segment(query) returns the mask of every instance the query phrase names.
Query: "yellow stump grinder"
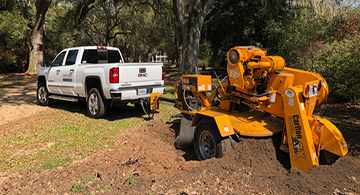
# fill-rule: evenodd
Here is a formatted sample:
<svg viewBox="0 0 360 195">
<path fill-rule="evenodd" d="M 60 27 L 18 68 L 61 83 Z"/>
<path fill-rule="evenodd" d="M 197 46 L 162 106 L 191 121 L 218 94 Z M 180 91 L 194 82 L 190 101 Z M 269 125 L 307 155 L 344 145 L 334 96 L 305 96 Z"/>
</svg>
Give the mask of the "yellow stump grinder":
<svg viewBox="0 0 360 195">
<path fill-rule="evenodd" d="M 326 101 L 329 90 L 325 79 L 318 74 L 293 68 L 285 67 L 285 60 L 279 56 L 267 56 L 266 50 L 256 47 L 244 47 L 236 46 L 227 53 L 227 76 L 221 80 L 217 79 L 217 87 L 213 86 L 211 75 L 183 75 L 175 90 L 175 107 L 181 110 L 182 116 L 180 123 L 180 129 L 176 134 L 175 147 L 180 148 L 193 147 L 199 160 L 203 160 L 215 157 L 222 157 L 230 146 L 234 147 L 241 137 L 268 137 L 282 132 L 282 140 L 280 149 L 289 153 L 291 166 L 307 172 L 315 165 L 319 165 L 319 159 L 328 155 L 345 156 L 349 150 L 343 136 L 337 127 L 325 118 L 313 115 L 314 109 Z M 152 101 L 157 101 L 157 96 Z"/>
</svg>

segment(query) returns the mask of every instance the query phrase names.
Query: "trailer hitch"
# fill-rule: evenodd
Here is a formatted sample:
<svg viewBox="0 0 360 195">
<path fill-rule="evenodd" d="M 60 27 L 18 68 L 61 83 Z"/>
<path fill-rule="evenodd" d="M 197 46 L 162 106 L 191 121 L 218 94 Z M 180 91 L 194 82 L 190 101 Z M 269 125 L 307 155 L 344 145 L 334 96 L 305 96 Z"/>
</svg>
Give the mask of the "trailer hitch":
<svg viewBox="0 0 360 195">
<path fill-rule="evenodd" d="M 141 102 L 139 102 L 145 114 L 148 115 L 149 119 L 152 119 L 157 110 L 159 110 L 159 108 L 160 98 L 159 100 L 160 94 L 158 93 L 151 93 L 150 96 L 150 98 L 142 98 L 138 100 Z"/>
</svg>

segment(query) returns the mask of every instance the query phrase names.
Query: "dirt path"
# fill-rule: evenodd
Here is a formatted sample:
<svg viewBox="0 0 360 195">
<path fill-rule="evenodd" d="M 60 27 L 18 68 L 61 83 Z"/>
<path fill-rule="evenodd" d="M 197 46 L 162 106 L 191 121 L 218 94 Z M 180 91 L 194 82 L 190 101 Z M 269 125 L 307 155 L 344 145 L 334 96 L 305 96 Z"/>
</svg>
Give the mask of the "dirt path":
<svg viewBox="0 0 360 195">
<path fill-rule="evenodd" d="M 16 121 L 21 122 L 21 119 L 27 118 L 33 115 L 37 114 L 46 110 L 48 108 L 40 106 L 36 104 L 36 74 L 31 74 L 27 75 L 23 74 L 13 74 L 11 75 L 0 75 L 0 84 L 5 87 L 1 88 L 0 89 L 0 130 L 12 122 Z"/>
<path fill-rule="evenodd" d="M 145 122 L 138 128 L 121 133 L 117 139 L 122 147 L 118 149 L 105 150 L 80 160 L 75 161 L 68 166 L 60 166 L 55 169 L 38 172 L 30 172 L 20 171 L 16 173 L 0 173 L 0 194 L 67 194 L 76 193 L 91 194 L 95 193 L 118 194 L 249 194 L 360 194 L 360 107 L 348 104 L 327 104 L 317 112 L 328 118 L 340 128 L 350 148 L 349 154 L 339 159 L 332 165 L 323 165 L 313 168 L 308 174 L 296 169 L 289 169 L 289 156 L 278 150 L 279 137 L 260 139 L 243 138 L 235 150 L 228 152 L 224 158 L 207 160 L 201 162 L 194 160 L 191 151 L 182 151 L 174 149 L 174 130 L 180 127 L 176 124 L 167 124 L 161 120 L 153 120 Z M 45 108 L 36 106 L 33 98 L 34 92 L 34 85 L 30 84 L 21 89 L 25 91 L 23 95 L 16 94 L 19 88 L 14 88 L 14 92 L 1 93 L 1 112 L 12 107 L 13 111 L 0 117 L 4 118 L 8 117 L 7 124 L 11 125 L 23 117 L 42 112 Z"/>
</svg>

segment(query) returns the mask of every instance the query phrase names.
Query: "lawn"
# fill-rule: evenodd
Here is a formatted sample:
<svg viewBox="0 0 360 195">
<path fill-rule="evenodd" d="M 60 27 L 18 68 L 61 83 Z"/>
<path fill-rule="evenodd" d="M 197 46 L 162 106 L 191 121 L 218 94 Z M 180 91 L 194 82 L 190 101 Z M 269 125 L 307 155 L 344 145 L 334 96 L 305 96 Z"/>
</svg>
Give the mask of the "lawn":
<svg viewBox="0 0 360 195">
<path fill-rule="evenodd" d="M 5 127 L 5 131 L 0 134 L 0 146 L 2 150 L 0 152 L 0 172 L 5 171 L 12 172 L 20 170 L 33 171 L 38 171 L 55 168 L 61 165 L 67 165 L 75 160 L 83 158 L 105 149 L 115 149 L 121 147 L 118 139 L 123 131 L 130 131 L 135 129 L 142 123 L 146 121 L 147 116 L 137 112 L 132 105 L 126 105 L 119 108 L 113 108 L 108 117 L 104 119 L 94 119 L 90 118 L 84 114 L 85 107 L 85 103 L 56 102 L 50 110 L 22 122 L 10 128 Z M 175 108 L 169 105 L 161 104 L 160 108 L 160 112 L 155 115 L 155 119 L 169 120 L 170 116 L 179 112 Z M 167 97 L 173 97 L 174 87 L 167 87 Z"/>
</svg>

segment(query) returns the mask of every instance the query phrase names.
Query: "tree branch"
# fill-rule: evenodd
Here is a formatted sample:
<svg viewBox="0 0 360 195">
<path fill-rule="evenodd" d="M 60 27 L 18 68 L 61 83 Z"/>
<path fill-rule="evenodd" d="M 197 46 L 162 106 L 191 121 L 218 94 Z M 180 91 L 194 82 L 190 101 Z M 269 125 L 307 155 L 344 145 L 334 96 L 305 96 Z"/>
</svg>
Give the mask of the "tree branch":
<svg viewBox="0 0 360 195">
<path fill-rule="evenodd" d="M 185 23 L 184 14 L 185 16 L 184 8 L 184 4 L 182 0 L 173 0 L 173 6 L 174 12 L 179 23 L 181 25 Z"/>
<path fill-rule="evenodd" d="M 118 32 L 114 34 L 111 38 L 111 39 L 115 39 L 117 35 L 131 35 L 134 33 L 130 32 Z"/>
<path fill-rule="evenodd" d="M 98 45 L 93 39 L 93 37 L 88 33 L 89 32 L 85 30 L 85 32 L 89 37 L 91 41 L 94 45 Z"/>
<path fill-rule="evenodd" d="M 163 12 L 162 12 L 158 10 L 155 6 L 156 0 L 152 0 L 154 1 L 151 3 L 147 1 L 140 2 L 139 5 L 144 6 L 144 5 L 149 6 L 150 6 L 153 11 L 158 14 L 162 14 L 162 15 L 167 13 Z"/>
<path fill-rule="evenodd" d="M 99 4 L 106 1 L 107 0 L 98 0 L 100 1 L 92 0 L 81 0 L 79 4 L 77 6 L 75 10 L 76 10 L 74 14 L 78 14 L 78 17 L 75 17 L 75 25 L 81 23 L 86 16 L 88 12 L 94 8 Z"/>
<path fill-rule="evenodd" d="M 214 3 L 214 0 L 203 0 L 202 3 L 203 3 L 202 8 L 203 12 L 201 13 L 202 19 L 201 17 L 203 23 L 205 19 L 205 18 L 209 12 L 211 7 Z"/>
</svg>

